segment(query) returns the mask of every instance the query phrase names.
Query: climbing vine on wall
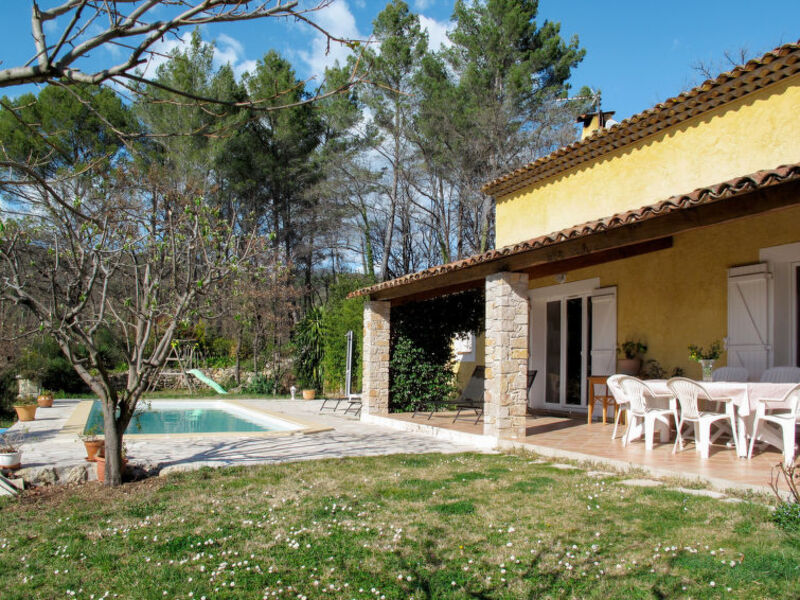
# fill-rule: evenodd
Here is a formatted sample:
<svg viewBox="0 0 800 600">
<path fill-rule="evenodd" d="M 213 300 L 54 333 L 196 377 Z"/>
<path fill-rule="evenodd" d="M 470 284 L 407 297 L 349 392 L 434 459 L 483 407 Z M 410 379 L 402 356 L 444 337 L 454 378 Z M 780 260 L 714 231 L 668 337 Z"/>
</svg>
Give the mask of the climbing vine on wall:
<svg viewBox="0 0 800 600">
<path fill-rule="evenodd" d="M 484 328 L 485 307 L 483 289 L 456 293 L 429 300 L 405 304 L 393 308 L 391 314 L 390 411 L 397 412 L 429 407 L 434 403 L 446 400 L 456 393 L 453 365 L 452 340 L 455 335 L 481 332 Z"/>
</svg>

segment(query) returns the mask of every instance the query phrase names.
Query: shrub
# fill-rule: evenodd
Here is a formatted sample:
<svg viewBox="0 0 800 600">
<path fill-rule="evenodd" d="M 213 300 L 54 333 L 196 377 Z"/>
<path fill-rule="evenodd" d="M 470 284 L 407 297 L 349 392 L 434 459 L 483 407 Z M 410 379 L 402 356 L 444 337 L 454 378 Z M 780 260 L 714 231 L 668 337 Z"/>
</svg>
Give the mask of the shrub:
<svg viewBox="0 0 800 600">
<path fill-rule="evenodd" d="M 784 502 L 780 503 L 773 513 L 771 518 L 777 527 L 789 533 L 800 533 L 800 503 L 794 502 Z"/>
<path fill-rule="evenodd" d="M 89 389 L 77 374 L 68 360 L 64 357 L 55 341 L 49 338 L 43 338 L 34 341 L 23 353 L 17 363 L 18 372 L 23 377 L 35 381 L 41 386 L 48 389 L 82 393 Z"/>
<path fill-rule="evenodd" d="M 390 359 L 390 409 L 394 411 L 407 411 L 416 408 L 432 408 L 432 403 L 452 399 L 456 392 L 455 375 L 453 368 L 452 339 L 457 334 L 475 333 L 483 329 L 485 312 L 483 290 L 477 290 L 453 294 L 430 300 L 402 305 L 392 310 L 391 352 Z"/>
<path fill-rule="evenodd" d="M 773 522 L 781 529 L 789 533 L 800 533 L 800 456 L 793 463 L 787 466 L 782 462 L 773 467 L 770 478 L 770 487 L 780 503 L 772 515 Z M 781 480 L 789 491 L 789 501 L 785 500 L 781 493 Z"/>
<path fill-rule="evenodd" d="M 401 338 L 397 343 L 392 354 L 390 365 L 392 383 L 390 387 L 392 406 L 395 411 L 406 412 L 417 408 L 432 409 L 435 404 L 452 398 L 457 391 L 455 384 L 455 373 L 450 362 L 440 364 L 408 338 Z"/>
<path fill-rule="evenodd" d="M 243 391 L 250 394 L 259 394 L 263 395 L 276 393 L 277 384 L 274 378 L 261 374 L 256 374 L 246 386 L 244 386 Z"/>
<path fill-rule="evenodd" d="M 15 414 L 12 406 L 17 394 L 18 388 L 15 376 L 15 370 L 10 368 L 0 372 L 0 416 L 9 416 Z"/>
</svg>

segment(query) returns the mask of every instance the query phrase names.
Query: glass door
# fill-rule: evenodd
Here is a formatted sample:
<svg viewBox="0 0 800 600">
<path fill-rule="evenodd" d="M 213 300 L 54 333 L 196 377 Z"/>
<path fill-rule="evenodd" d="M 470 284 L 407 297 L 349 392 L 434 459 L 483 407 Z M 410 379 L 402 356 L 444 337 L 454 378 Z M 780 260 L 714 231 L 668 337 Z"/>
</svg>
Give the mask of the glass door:
<svg viewBox="0 0 800 600">
<path fill-rule="evenodd" d="M 590 367 L 588 350 L 591 346 L 591 304 L 588 296 L 579 296 L 548 301 L 546 305 L 545 394 L 545 404 L 555 407 L 585 406 L 586 380 Z"/>
</svg>

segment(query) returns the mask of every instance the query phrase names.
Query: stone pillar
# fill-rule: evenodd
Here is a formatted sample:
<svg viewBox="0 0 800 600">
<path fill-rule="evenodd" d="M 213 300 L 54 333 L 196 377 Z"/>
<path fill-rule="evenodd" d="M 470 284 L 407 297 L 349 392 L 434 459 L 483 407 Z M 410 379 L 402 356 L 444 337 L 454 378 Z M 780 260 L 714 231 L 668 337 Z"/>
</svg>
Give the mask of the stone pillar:
<svg viewBox="0 0 800 600">
<path fill-rule="evenodd" d="M 484 434 L 499 438 L 522 439 L 525 435 L 527 396 L 528 345 L 529 328 L 528 275 L 524 273 L 502 272 L 486 277 L 485 289 L 486 314 L 485 323 L 485 349 Z"/>
<path fill-rule="evenodd" d="M 390 345 L 390 301 L 366 301 L 364 308 L 364 332 L 362 356 L 363 367 L 362 388 L 362 414 L 368 414 L 387 415 L 389 400 L 389 367 Z"/>
</svg>

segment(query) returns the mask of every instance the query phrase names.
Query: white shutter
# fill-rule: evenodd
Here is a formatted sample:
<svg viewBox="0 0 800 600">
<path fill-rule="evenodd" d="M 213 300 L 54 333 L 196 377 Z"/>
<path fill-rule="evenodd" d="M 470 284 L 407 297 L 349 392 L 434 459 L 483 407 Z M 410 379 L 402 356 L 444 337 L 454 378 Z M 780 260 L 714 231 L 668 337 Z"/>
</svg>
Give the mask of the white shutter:
<svg viewBox="0 0 800 600">
<path fill-rule="evenodd" d="M 769 272 L 765 263 L 728 269 L 728 324 L 727 347 L 727 365 L 747 368 L 750 381 L 758 381 L 761 375 L 769 366 L 771 343 L 769 332 L 770 305 L 769 296 Z"/>
<path fill-rule="evenodd" d="M 615 287 L 596 289 L 591 296 L 591 375 L 610 375 L 615 373 L 616 361 L 617 322 L 616 291 Z"/>
</svg>

